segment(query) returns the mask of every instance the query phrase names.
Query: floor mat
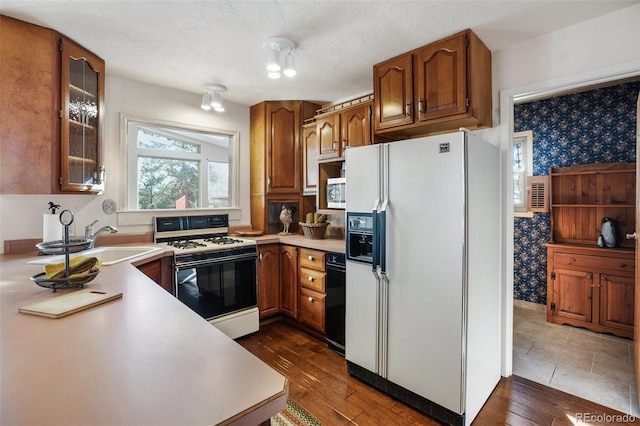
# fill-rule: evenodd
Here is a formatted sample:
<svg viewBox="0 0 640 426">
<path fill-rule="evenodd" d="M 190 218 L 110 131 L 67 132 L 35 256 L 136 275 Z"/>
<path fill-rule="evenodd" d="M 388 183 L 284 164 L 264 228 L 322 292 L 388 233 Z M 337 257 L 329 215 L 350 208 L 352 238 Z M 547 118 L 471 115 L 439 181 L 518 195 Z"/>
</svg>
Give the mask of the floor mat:
<svg viewBox="0 0 640 426">
<path fill-rule="evenodd" d="M 296 403 L 290 399 L 288 399 L 285 409 L 271 418 L 270 423 L 271 426 L 322 426 L 321 423 L 314 418 Z"/>
</svg>

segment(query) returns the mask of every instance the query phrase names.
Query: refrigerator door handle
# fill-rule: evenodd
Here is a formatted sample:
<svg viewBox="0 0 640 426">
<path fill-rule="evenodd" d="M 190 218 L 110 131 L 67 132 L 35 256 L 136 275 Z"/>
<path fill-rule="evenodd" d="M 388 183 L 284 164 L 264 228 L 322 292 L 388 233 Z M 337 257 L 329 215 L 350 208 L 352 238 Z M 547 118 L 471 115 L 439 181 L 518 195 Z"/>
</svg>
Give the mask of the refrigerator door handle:
<svg viewBox="0 0 640 426">
<path fill-rule="evenodd" d="M 381 210 L 378 214 L 377 223 L 377 236 L 379 239 L 379 259 L 378 259 L 382 275 L 385 274 L 386 270 L 386 212 L 387 202 L 385 201 L 382 206 Z"/>
<path fill-rule="evenodd" d="M 372 210 L 372 270 L 374 274 L 377 278 L 377 268 L 379 264 L 379 243 L 378 220 L 378 213 L 379 199 L 377 199 L 374 206 Z"/>
<path fill-rule="evenodd" d="M 379 247 L 380 253 L 380 263 L 381 273 L 385 275 L 386 269 L 386 214 L 389 204 L 389 177 L 390 179 L 389 170 L 389 144 L 387 143 L 382 145 L 381 172 L 382 175 L 381 186 L 382 203 L 380 208 L 378 224 L 378 229 L 380 241 Z"/>
</svg>

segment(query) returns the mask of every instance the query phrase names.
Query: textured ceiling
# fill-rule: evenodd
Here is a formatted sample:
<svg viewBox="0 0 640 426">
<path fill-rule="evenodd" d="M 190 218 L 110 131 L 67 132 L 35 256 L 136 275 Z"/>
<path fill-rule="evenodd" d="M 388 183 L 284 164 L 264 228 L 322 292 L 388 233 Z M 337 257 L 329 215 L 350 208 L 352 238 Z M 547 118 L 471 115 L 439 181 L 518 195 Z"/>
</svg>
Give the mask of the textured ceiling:
<svg viewBox="0 0 640 426">
<path fill-rule="evenodd" d="M 105 59 L 109 74 L 200 94 L 208 83 L 220 83 L 228 87 L 225 99 L 249 106 L 264 100 L 305 99 L 323 103 L 349 98 L 372 90 L 372 65 L 467 28 L 472 28 L 492 51 L 635 4 L 640 1 L 601 0 L 561 1 L 522 0 L 484 1 L 273 1 L 179 1 L 1 0 L 0 8 L 2 14 L 57 30 Z M 266 75 L 263 42 L 273 36 L 288 37 L 296 43 L 295 59 L 298 75 L 292 78 L 269 79 Z"/>
</svg>

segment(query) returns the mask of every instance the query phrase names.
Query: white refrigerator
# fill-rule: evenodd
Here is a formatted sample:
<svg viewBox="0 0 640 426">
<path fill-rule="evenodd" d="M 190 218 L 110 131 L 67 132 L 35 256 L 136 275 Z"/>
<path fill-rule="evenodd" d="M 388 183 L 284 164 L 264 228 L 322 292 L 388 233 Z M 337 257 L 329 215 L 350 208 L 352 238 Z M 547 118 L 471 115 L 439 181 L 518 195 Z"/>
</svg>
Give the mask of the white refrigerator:
<svg viewBox="0 0 640 426">
<path fill-rule="evenodd" d="M 347 242 L 346 291 L 346 357 L 349 373 L 447 424 L 466 425 L 471 423 L 500 379 L 499 204 L 499 148 L 465 131 L 455 133 L 394 142 L 346 150 Z"/>
</svg>

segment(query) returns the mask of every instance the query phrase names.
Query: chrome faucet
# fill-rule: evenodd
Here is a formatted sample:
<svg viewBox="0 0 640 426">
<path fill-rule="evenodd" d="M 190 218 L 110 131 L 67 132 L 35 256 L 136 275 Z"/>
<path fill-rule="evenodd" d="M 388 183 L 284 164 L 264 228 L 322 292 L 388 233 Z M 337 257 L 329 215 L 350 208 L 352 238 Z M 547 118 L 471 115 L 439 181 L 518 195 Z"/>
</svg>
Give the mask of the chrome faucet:
<svg viewBox="0 0 640 426">
<path fill-rule="evenodd" d="M 99 218 L 85 227 L 85 239 L 90 240 L 90 244 L 89 249 L 93 248 L 96 240 L 99 235 L 105 232 L 114 233 L 118 232 L 117 228 L 108 225 L 100 228 L 94 234 L 93 229 L 93 225 L 99 222 Z"/>
</svg>

